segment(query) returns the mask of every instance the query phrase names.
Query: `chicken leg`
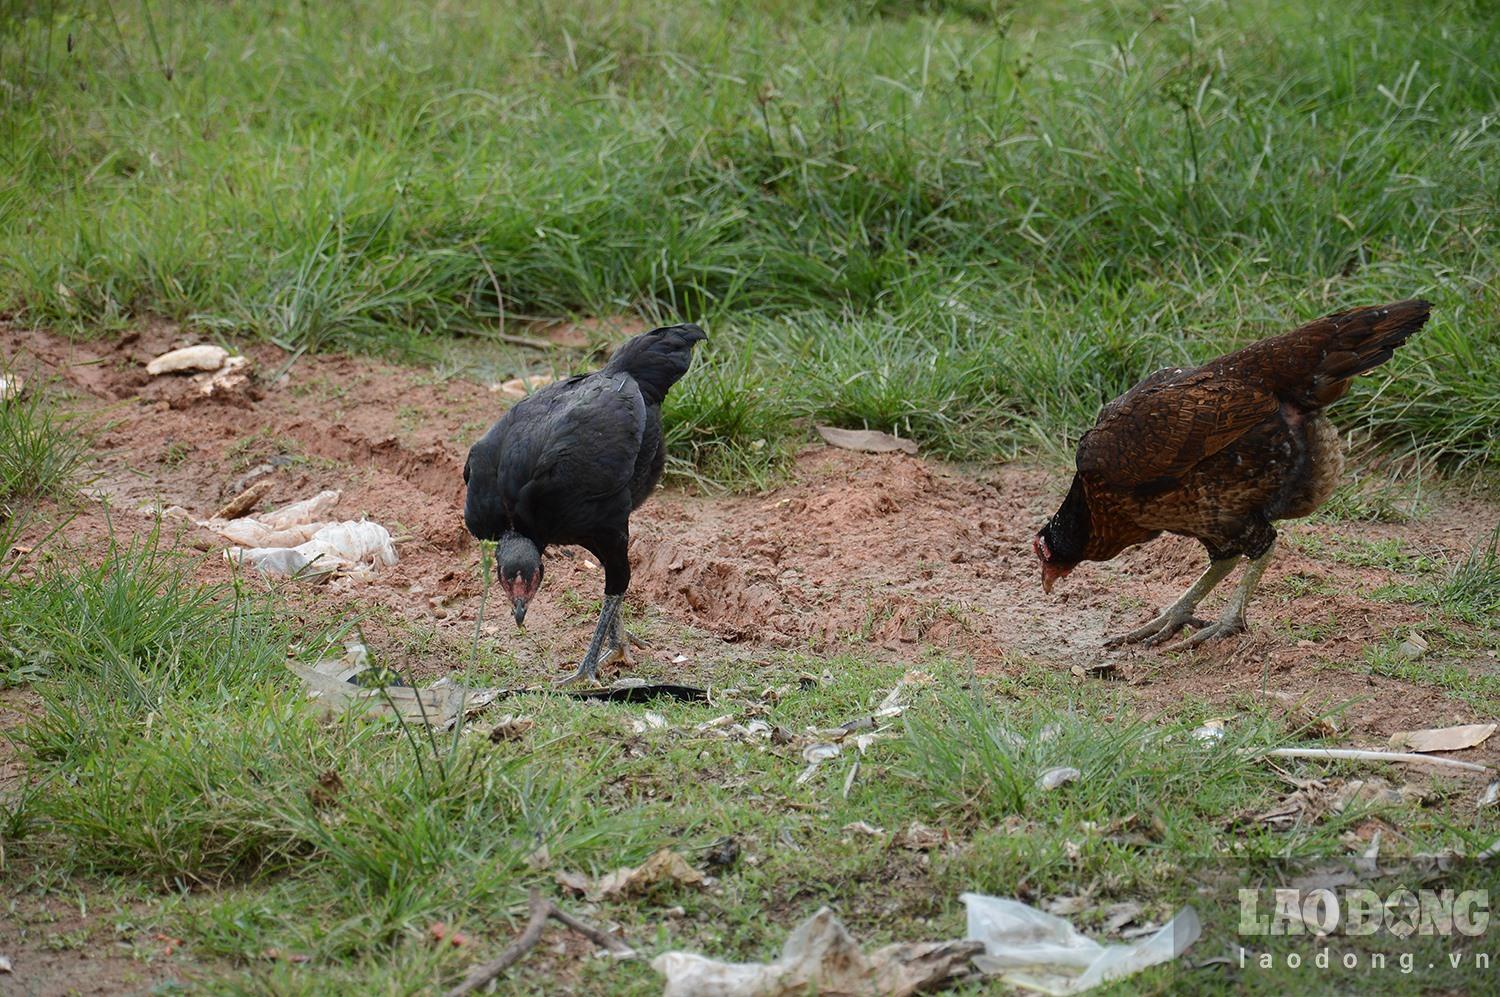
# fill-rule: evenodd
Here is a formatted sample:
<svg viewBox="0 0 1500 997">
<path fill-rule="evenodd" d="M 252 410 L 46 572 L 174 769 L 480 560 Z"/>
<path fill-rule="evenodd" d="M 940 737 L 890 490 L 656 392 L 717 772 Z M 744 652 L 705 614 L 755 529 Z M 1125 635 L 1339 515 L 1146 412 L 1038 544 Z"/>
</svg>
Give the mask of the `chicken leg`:
<svg viewBox="0 0 1500 997">
<path fill-rule="evenodd" d="M 1209 640 L 1246 632 L 1245 610 L 1273 554 L 1275 541 L 1263 554 L 1249 562 L 1242 578 L 1218 620 L 1179 642 L 1170 646 L 1167 650 L 1179 650 L 1191 648 Z"/>
<path fill-rule="evenodd" d="M 601 652 L 608 646 L 610 659 L 622 650 L 623 642 L 620 636 L 623 629 L 620 622 L 623 594 L 612 594 L 604 597 L 598 624 L 583 660 L 578 669 L 573 675 L 557 681 L 556 685 L 564 685 L 581 680 L 596 681 Z"/>
<path fill-rule="evenodd" d="M 1149 647 L 1173 638 L 1185 625 L 1204 628 L 1200 634 L 1215 627 L 1193 615 L 1198 605 L 1235 567 L 1240 557 L 1234 556 L 1211 561 L 1207 569 L 1178 600 L 1162 611 L 1158 616 L 1132 631 L 1107 639 L 1104 646 L 1113 647 L 1129 643 L 1143 642 Z"/>
</svg>

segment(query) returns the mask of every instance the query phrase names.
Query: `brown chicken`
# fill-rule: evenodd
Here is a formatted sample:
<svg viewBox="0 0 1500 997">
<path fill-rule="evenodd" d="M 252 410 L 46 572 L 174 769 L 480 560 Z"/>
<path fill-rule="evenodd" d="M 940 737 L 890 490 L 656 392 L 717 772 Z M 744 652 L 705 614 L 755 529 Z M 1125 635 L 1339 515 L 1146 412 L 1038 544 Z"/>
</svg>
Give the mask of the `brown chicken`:
<svg viewBox="0 0 1500 997">
<path fill-rule="evenodd" d="M 1427 321 L 1431 307 L 1423 300 L 1409 300 L 1387 305 L 1353 309 L 1324 317 L 1284 335 L 1268 338 L 1197 367 L 1161 369 L 1104 407 L 1094 427 L 1080 440 L 1073 483 L 1060 508 L 1033 540 L 1045 592 L 1083 560 L 1108 561 L 1129 547 L 1168 532 L 1195 538 L 1206 547 L 1211 565 L 1177 601 L 1141 627 L 1108 640 L 1107 646 L 1130 642 L 1161 643 L 1189 625 L 1200 628 L 1177 648 L 1244 631 L 1246 606 L 1271 557 L 1277 535 L 1273 521 L 1308 516 L 1333 493 L 1344 465 L 1338 433 L 1321 410 L 1347 392 L 1350 379 L 1381 364 Z M 1217 622 L 1209 623 L 1193 615 L 1198 605 L 1243 557 L 1249 560 L 1242 579 Z"/>
</svg>

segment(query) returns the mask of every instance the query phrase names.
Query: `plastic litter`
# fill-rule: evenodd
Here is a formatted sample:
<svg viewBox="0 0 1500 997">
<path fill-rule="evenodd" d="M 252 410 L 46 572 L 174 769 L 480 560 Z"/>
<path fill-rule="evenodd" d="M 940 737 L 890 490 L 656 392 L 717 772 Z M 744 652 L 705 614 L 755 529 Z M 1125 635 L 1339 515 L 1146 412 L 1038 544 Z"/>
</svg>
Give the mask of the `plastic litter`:
<svg viewBox="0 0 1500 997">
<path fill-rule="evenodd" d="M 1144 940 L 1128 945 L 1103 945 L 1080 933 L 1069 921 L 1013 900 L 969 893 L 960 896 L 968 908 L 967 939 L 983 942 L 984 954 L 975 958 L 974 965 L 987 974 L 998 975 L 1006 982 L 1054 995 L 1076 994 L 1180 956 L 1201 934 L 1201 923 L 1192 907 L 1184 907 L 1172 920 Z"/>
<path fill-rule="evenodd" d="M 830 908 L 824 907 L 794 930 L 787 938 L 779 958 L 768 964 L 724 963 L 685 951 L 668 952 L 654 959 L 651 966 L 667 978 L 663 997 L 800 997 L 811 992 L 826 995 L 876 995 L 900 997 L 930 989 L 948 980 L 973 975 L 968 962 L 983 948 L 979 943 L 958 940 L 930 943 L 897 943 L 865 954 Z"/>
<path fill-rule="evenodd" d="M 1053 995 L 1076 994 L 1178 957 L 1201 935 L 1201 923 L 1192 907 L 1183 908 L 1171 922 L 1135 944 L 1103 945 L 1079 933 L 1068 921 L 1013 900 L 969 893 L 961 896 L 969 911 L 966 939 L 924 943 L 896 943 L 866 954 L 829 908 L 824 907 L 790 933 L 777 960 L 765 964 L 720 962 L 697 954 L 674 950 L 657 957 L 651 965 L 667 978 L 663 997 L 793 997 L 812 992 L 843 997 L 899 997 L 980 976 L 995 976 L 1008 983 Z M 1130 919 L 1140 910 L 1130 904 Z"/>
</svg>

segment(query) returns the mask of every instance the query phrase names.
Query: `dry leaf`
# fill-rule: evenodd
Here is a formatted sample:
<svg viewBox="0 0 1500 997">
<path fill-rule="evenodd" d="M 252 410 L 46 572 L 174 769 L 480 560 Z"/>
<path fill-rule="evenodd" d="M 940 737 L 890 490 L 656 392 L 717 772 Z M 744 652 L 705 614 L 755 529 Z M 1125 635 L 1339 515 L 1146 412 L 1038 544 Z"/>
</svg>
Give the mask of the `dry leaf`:
<svg viewBox="0 0 1500 997">
<path fill-rule="evenodd" d="M 582 894 L 594 902 L 608 898 L 643 895 L 666 883 L 697 886 L 705 884 L 705 875 L 690 865 L 678 852 L 663 847 L 638 867 L 622 867 L 602 877 L 596 883 L 581 874 L 560 872 L 556 874 L 556 881 L 566 888 Z"/>
<path fill-rule="evenodd" d="M 883 828 L 874 826 L 862 820 L 849 823 L 843 826 L 842 830 L 846 832 L 855 832 L 875 837 L 883 836 L 885 832 Z"/>
<path fill-rule="evenodd" d="M 873 453 L 902 452 L 913 455 L 918 454 L 918 446 L 915 441 L 896 437 L 886 433 L 874 430 L 851 430 L 819 425 L 816 430 L 828 444 L 838 448 Z"/>
<path fill-rule="evenodd" d="M 1500 723 L 1474 724 L 1396 733 L 1390 740 L 1389 748 L 1417 752 L 1443 752 L 1460 750 L 1473 747 L 1485 741 L 1500 728 Z"/>
</svg>

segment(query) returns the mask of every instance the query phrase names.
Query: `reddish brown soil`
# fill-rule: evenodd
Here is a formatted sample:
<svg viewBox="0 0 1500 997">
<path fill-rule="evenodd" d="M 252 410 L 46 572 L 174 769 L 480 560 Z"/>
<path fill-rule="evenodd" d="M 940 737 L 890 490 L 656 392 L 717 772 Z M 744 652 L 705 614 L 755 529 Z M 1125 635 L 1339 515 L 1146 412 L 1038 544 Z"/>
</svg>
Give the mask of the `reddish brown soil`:
<svg viewBox="0 0 1500 997">
<path fill-rule="evenodd" d="M 1201 547 L 1172 537 L 1128 552 L 1111 564 L 1083 566 L 1045 598 L 1030 551 L 1031 535 L 1060 498 L 1066 480 L 1036 467 L 1012 465 L 975 473 L 898 454 L 864 455 L 816 445 L 798 454 L 791 483 L 761 496 L 708 497 L 666 488 L 634 515 L 632 602 L 706 654 L 752 664 L 757 648 L 847 651 L 908 658 L 935 651 L 971 660 L 982 672 L 1016 668 L 1023 658 L 1061 669 L 1101 662 L 1103 635 L 1133 626 L 1188 585 L 1205 563 Z M 382 521 L 400 540 L 401 563 L 364 580 L 342 579 L 297 595 L 330 606 L 385 607 L 388 626 L 418 625 L 455 636 L 472 634 L 481 590 L 476 567 L 478 549 L 461 526 L 463 453 L 507 404 L 483 385 L 344 356 L 302 357 L 285 379 L 217 399 L 200 399 L 186 378 L 146 376 L 145 360 L 184 341 L 172 327 L 158 324 L 114 342 L 75 343 L 41 332 L 11 328 L 3 333 L 6 356 L 35 383 L 51 380 L 102 426 L 90 495 L 108 502 L 88 501 L 61 541 L 95 558 L 111 524 L 116 535 L 145 532 L 153 520 L 139 509 L 182 506 L 199 518 L 210 517 L 244 467 L 281 452 L 297 459 L 277 472 L 265 509 L 334 487 L 343 490 L 338 515 Z M 1254 605 L 1250 633 L 1182 656 L 1138 649 L 1109 653 L 1131 696 L 1168 711 L 1187 698 L 1226 702 L 1258 693 L 1265 667 L 1272 688 L 1315 704 L 1349 704 L 1352 740 L 1369 745 L 1397 730 L 1483 719 L 1433 687 L 1370 675 L 1364 665 L 1366 649 L 1430 615 L 1423 607 L 1371 599 L 1370 592 L 1402 577 L 1308 556 L 1283 542 Z M 559 597 L 570 590 L 596 600 L 603 575 L 585 554 L 549 558 L 546 586 L 513 650 L 542 676 L 555 674 L 585 642 L 593 622 Z M 1450 496 L 1416 524 L 1289 524 L 1284 532 L 1325 538 L 1400 539 L 1407 550 L 1450 560 L 1462 557 L 1498 518 L 1494 505 Z M 270 346 L 248 351 L 262 377 L 280 368 L 285 356 Z M 215 554 L 223 541 L 194 526 L 183 531 L 183 542 Z M 484 630 L 498 640 L 513 640 L 504 612 L 494 612 Z M 227 577 L 225 562 L 206 555 L 204 577 Z M 1293 597 L 1293 577 L 1326 593 Z M 1482 657 L 1462 664 L 1494 674 L 1498 663 Z M 418 667 L 438 672 L 458 662 L 417 660 Z"/>
</svg>

